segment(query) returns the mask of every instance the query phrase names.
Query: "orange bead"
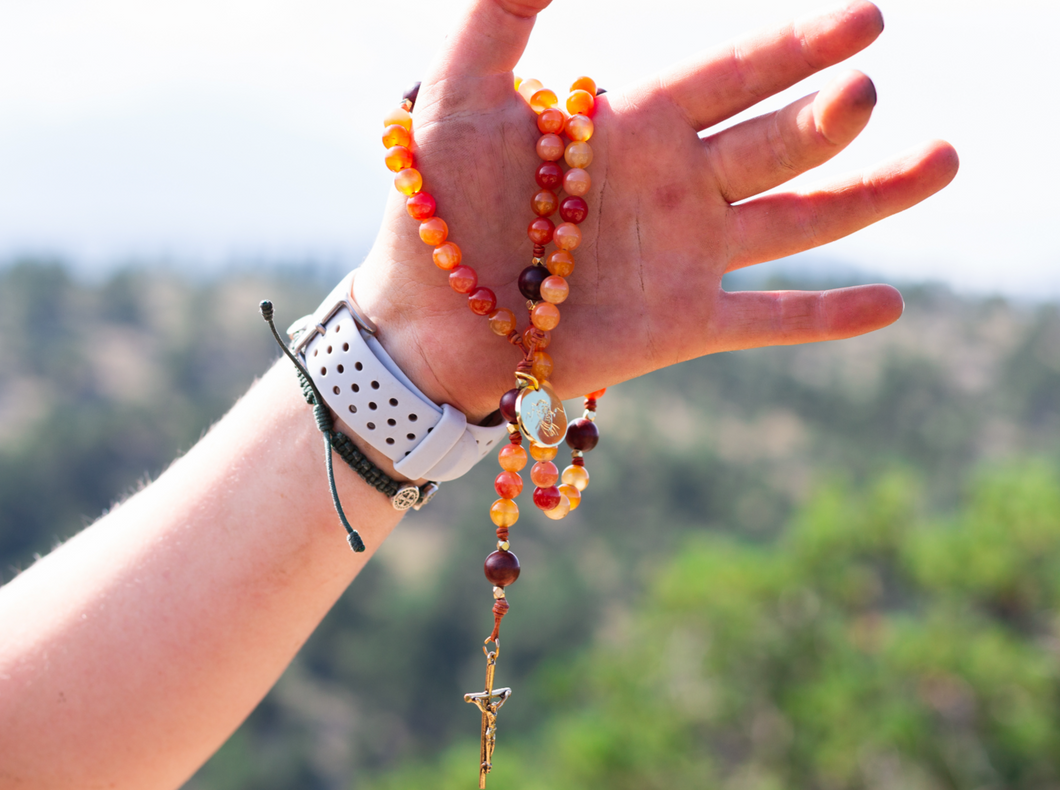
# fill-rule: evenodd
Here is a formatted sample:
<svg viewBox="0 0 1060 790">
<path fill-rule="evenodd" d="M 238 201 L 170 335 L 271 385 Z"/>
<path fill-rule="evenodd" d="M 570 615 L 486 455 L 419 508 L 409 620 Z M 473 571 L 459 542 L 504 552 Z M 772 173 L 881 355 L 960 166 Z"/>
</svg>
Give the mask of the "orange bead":
<svg viewBox="0 0 1060 790">
<path fill-rule="evenodd" d="M 398 125 L 404 127 L 407 131 L 411 132 L 412 126 L 412 118 L 409 112 L 401 107 L 397 107 L 389 112 L 384 118 L 384 126 Z"/>
<path fill-rule="evenodd" d="M 589 77 L 585 76 L 581 76 L 572 83 L 569 90 L 573 92 L 578 90 L 582 90 L 587 92 L 594 96 L 597 94 L 597 87 L 594 81 Z"/>
<path fill-rule="evenodd" d="M 514 76 L 514 88 L 517 92 L 522 82 L 522 78 L 516 75 L 512 75 Z"/>
<path fill-rule="evenodd" d="M 534 353 L 531 374 L 539 381 L 544 381 L 549 379 L 554 369 L 554 364 L 552 358 L 546 351 L 539 350 Z"/>
<path fill-rule="evenodd" d="M 491 519 L 496 526 L 501 527 L 510 527 L 517 522 L 519 515 L 518 505 L 513 500 L 502 498 L 495 501 L 491 507 L 490 512 Z"/>
<path fill-rule="evenodd" d="M 550 345 L 551 339 L 551 334 L 548 332 L 539 333 L 539 335 L 535 342 L 536 343 L 535 348 L 538 350 L 544 350 Z M 531 333 L 534 327 L 529 327 L 524 331 L 523 336 L 524 343 L 528 348 L 532 340 Z"/>
<path fill-rule="evenodd" d="M 556 250 L 550 254 L 546 260 L 546 266 L 551 274 L 564 278 L 570 276 L 574 269 L 574 258 L 570 253 L 564 250 Z"/>
<path fill-rule="evenodd" d="M 447 241 L 435 247 L 432 255 L 434 262 L 439 268 L 447 271 L 451 271 L 461 263 L 462 255 L 461 249 L 453 242 Z"/>
<path fill-rule="evenodd" d="M 531 204 L 532 209 L 538 216 L 548 216 L 554 213 L 558 207 L 558 198 L 551 190 L 541 190 L 533 196 Z"/>
<path fill-rule="evenodd" d="M 581 504 L 581 493 L 577 488 L 572 485 L 565 484 L 558 487 L 562 495 L 566 496 L 570 504 L 570 510 L 573 511 Z"/>
<path fill-rule="evenodd" d="M 588 172 L 581 168 L 572 168 L 564 174 L 563 189 L 568 195 L 575 196 L 584 196 L 589 190 L 591 186 L 591 178 Z"/>
<path fill-rule="evenodd" d="M 573 141 L 586 141 L 590 139 L 594 130 L 594 126 L 592 120 L 584 115 L 578 114 L 570 117 L 566 124 L 565 130 L 568 137 Z"/>
<path fill-rule="evenodd" d="M 499 465 L 506 471 L 517 472 L 524 468 L 528 460 L 527 451 L 519 445 L 507 444 L 500 450 L 498 458 Z"/>
<path fill-rule="evenodd" d="M 544 511 L 544 515 L 553 520 L 560 520 L 564 518 L 569 514 L 571 507 L 568 498 L 561 493 L 559 502 L 554 508 Z"/>
<path fill-rule="evenodd" d="M 397 173 L 395 177 L 395 187 L 403 194 L 410 196 L 419 192 L 422 188 L 423 183 L 421 174 L 415 168 L 407 168 Z"/>
<path fill-rule="evenodd" d="M 495 478 L 495 489 L 500 497 L 507 499 L 512 500 L 519 496 L 523 488 L 523 481 L 517 472 L 503 471 Z"/>
<path fill-rule="evenodd" d="M 384 146 L 389 149 L 395 146 L 401 146 L 408 147 L 411 143 L 411 133 L 403 126 L 395 124 L 387 127 L 384 132 L 382 139 Z"/>
<path fill-rule="evenodd" d="M 391 171 L 396 172 L 411 167 L 413 163 L 412 155 L 408 148 L 402 145 L 395 145 L 387 150 L 385 157 L 385 164 Z"/>
<path fill-rule="evenodd" d="M 564 484 L 571 485 L 580 491 L 584 491 L 589 483 L 589 476 L 588 472 L 584 467 L 576 466 L 572 464 L 563 471 L 561 480 Z"/>
<path fill-rule="evenodd" d="M 593 157 L 592 147 L 587 143 L 575 141 L 568 144 L 564 153 L 564 158 L 569 167 L 574 168 L 583 168 L 587 167 L 591 164 Z"/>
<path fill-rule="evenodd" d="M 512 311 L 506 308 L 501 308 L 496 310 L 488 316 L 489 328 L 496 334 L 500 336 L 505 337 L 516 328 L 516 319 Z"/>
<path fill-rule="evenodd" d="M 536 461 L 551 461 L 558 455 L 558 448 L 541 445 L 531 442 L 530 447 L 530 456 Z"/>
<path fill-rule="evenodd" d="M 516 90 L 529 105 L 533 95 L 544 87 L 542 83 L 536 79 L 524 79 Z"/>
<path fill-rule="evenodd" d="M 439 217 L 435 216 L 421 222 L 419 229 L 419 234 L 422 241 L 431 246 L 437 246 L 445 242 L 448 234 L 447 224 Z"/>
<path fill-rule="evenodd" d="M 603 388 L 593 392 L 585 396 L 588 399 L 598 399 L 604 396 L 607 388 Z"/>
<path fill-rule="evenodd" d="M 554 304 L 560 304 L 568 298 L 570 289 L 566 280 L 560 276 L 553 275 L 548 277 L 542 282 L 540 289 L 542 298 L 546 302 Z"/>
<path fill-rule="evenodd" d="M 559 308 L 555 305 L 548 302 L 540 302 L 534 306 L 531 312 L 531 321 L 535 327 L 544 331 L 550 331 L 556 327 L 560 320 L 560 313 Z"/>
<path fill-rule="evenodd" d="M 543 88 L 532 95 L 530 101 L 530 106 L 535 112 L 540 113 L 547 109 L 555 107 L 558 103 L 558 98 L 554 92 L 546 88 Z"/>
<path fill-rule="evenodd" d="M 540 137 L 536 145 L 536 149 L 539 156 L 542 160 L 549 161 L 557 161 L 564 157 L 565 150 L 562 138 L 555 134 L 545 134 Z"/>
<path fill-rule="evenodd" d="M 559 469 L 550 461 L 539 461 L 532 467 L 530 476 L 533 483 L 538 487 L 547 488 L 556 484 L 559 480 Z"/>
<path fill-rule="evenodd" d="M 569 251 L 576 249 L 580 245 L 582 237 L 580 229 L 574 223 L 562 223 L 553 230 L 553 239 L 556 245 L 560 250 Z"/>
<path fill-rule="evenodd" d="M 476 289 L 478 281 L 477 274 L 474 269 L 466 265 L 459 265 L 450 272 L 449 279 L 450 286 L 458 293 L 465 294 L 470 294 Z"/>
<path fill-rule="evenodd" d="M 564 112 L 557 108 L 545 109 L 545 110 L 539 114 L 537 121 L 537 126 L 542 133 L 553 133 L 557 134 L 565 128 L 567 118 Z"/>
<path fill-rule="evenodd" d="M 578 89 L 571 92 L 566 102 L 567 111 L 571 115 L 579 114 L 590 115 L 594 107 L 595 101 L 594 95 L 582 89 Z"/>
</svg>

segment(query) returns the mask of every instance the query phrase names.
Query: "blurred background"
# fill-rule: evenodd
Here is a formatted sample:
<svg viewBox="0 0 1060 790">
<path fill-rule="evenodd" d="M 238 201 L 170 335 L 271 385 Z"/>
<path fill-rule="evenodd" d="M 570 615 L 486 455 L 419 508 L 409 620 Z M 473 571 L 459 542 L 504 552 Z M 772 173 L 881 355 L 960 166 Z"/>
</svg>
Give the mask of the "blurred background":
<svg viewBox="0 0 1060 790">
<path fill-rule="evenodd" d="M 956 144 L 962 171 L 947 191 L 850 239 L 728 279 L 727 287 L 815 287 L 884 280 L 903 287 L 907 314 L 883 333 L 827 345 L 757 350 L 700 359 L 611 390 L 600 406 L 603 441 L 591 456 L 588 505 L 563 522 L 524 516 L 502 683 L 517 689 L 504 714 L 491 788 L 1060 788 L 1060 619 L 1060 253 L 1053 193 L 1060 167 L 1050 148 L 1060 112 L 1042 89 L 1060 69 L 1051 33 L 1060 21 L 1056 2 L 883 1 L 887 29 L 876 44 L 846 64 L 873 77 L 880 97 L 871 125 L 847 151 L 797 185 L 859 169 L 934 136 Z M 152 476 L 196 439 L 276 356 L 255 312 L 259 298 L 283 293 L 285 315 L 305 313 L 369 249 L 391 181 L 380 160 L 378 118 L 425 69 L 463 3 L 410 0 L 399 8 L 327 0 L 41 1 L 0 4 L 0 349 L 0 581 L 6 581 Z M 491 623 L 480 571 L 493 468 L 485 464 L 402 525 L 336 607 L 271 694 L 187 789 L 471 787 L 476 777 L 478 715 L 461 697 L 482 684 L 479 642 Z M 802 0 L 751 0 L 725 5 L 558 2 L 542 15 L 518 73 L 561 87 L 583 71 L 612 88 L 743 32 L 818 8 Z M 767 111 L 825 85 L 827 72 L 765 103 Z"/>
</svg>

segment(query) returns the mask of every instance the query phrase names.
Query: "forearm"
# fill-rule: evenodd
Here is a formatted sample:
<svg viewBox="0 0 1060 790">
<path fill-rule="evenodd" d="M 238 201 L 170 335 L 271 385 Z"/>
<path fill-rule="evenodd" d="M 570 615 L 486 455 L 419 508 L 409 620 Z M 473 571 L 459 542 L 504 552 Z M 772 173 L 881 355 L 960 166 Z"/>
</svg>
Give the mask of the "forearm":
<svg viewBox="0 0 1060 790">
<path fill-rule="evenodd" d="M 152 484 L 0 590 L 0 755 L 0 785 L 36 787 L 177 787 L 226 739 L 268 691 L 305 640 L 400 518 L 387 499 L 339 462 L 334 470 L 346 513 L 368 546 L 364 554 L 350 552 L 331 504 L 324 472 L 322 440 L 287 361 L 281 360 L 202 441 Z"/>
</svg>

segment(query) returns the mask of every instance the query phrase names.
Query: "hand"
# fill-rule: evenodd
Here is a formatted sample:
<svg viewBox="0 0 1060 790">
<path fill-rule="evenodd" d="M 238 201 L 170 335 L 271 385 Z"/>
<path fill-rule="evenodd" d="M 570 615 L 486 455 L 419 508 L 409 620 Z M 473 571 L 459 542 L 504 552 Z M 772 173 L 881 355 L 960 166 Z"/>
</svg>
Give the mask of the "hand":
<svg viewBox="0 0 1060 790">
<path fill-rule="evenodd" d="M 581 226 L 584 241 L 574 253 L 576 265 L 549 352 L 557 365 L 551 382 L 562 398 L 574 397 L 681 361 L 719 351 L 846 338 L 886 326 L 898 318 L 904 306 L 897 290 L 883 284 L 818 292 L 725 292 L 720 285 L 724 273 L 796 253 L 838 239 L 923 200 L 949 183 L 959 164 L 950 145 L 936 141 L 844 181 L 753 198 L 836 155 L 866 126 L 875 101 L 875 89 L 867 76 L 851 71 L 790 106 L 700 139 L 698 133 L 868 46 L 884 28 L 879 9 L 864 0 L 857 0 L 842 10 L 803 19 L 713 50 L 628 87 L 612 86 L 595 104 L 588 219 Z M 512 70 L 525 47 L 535 16 L 550 0 L 474 0 L 423 82 L 413 115 L 415 164 L 468 265 L 526 327 L 526 311 L 515 281 L 533 255 L 526 233 L 537 165 L 535 114 L 514 90 Z M 389 202 L 382 232 L 356 280 L 355 297 L 382 328 L 381 340 L 412 379 L 435 401 L 452 403 L 476 420 L 495 410 L 499 396 L 511 386 L 520 353 L 468 309 L 466 297 L 451 290 L 395 190 Z M 551 86 L 563 100 L 567 85 Z"/>
</svg>

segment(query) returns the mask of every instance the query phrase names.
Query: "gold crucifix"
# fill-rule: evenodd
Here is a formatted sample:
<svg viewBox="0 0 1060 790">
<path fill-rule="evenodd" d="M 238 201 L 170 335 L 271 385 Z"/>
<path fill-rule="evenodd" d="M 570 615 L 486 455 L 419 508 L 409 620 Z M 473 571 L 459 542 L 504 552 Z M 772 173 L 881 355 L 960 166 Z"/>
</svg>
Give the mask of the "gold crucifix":
<svg viewBox="0 0 1060 790">
<path fill-rule="evenodd" d="M 487 657 L 487 664 L 485 690 L 479 693 L 464 694 L 465 702 L 473 703 L 482 713 L 479 784 L 480 790 L 484 790 L 486 786 L 486 777 L 492 767 L 492 756 L 495 747 L 497 713 L 512 692 L 510 688 L 493 689 L 496 661 L 499 654 L 499 641 L 495 641 L 496 649 L 488 652 L 484 645 L 483 650 Z"/>
</svg>

